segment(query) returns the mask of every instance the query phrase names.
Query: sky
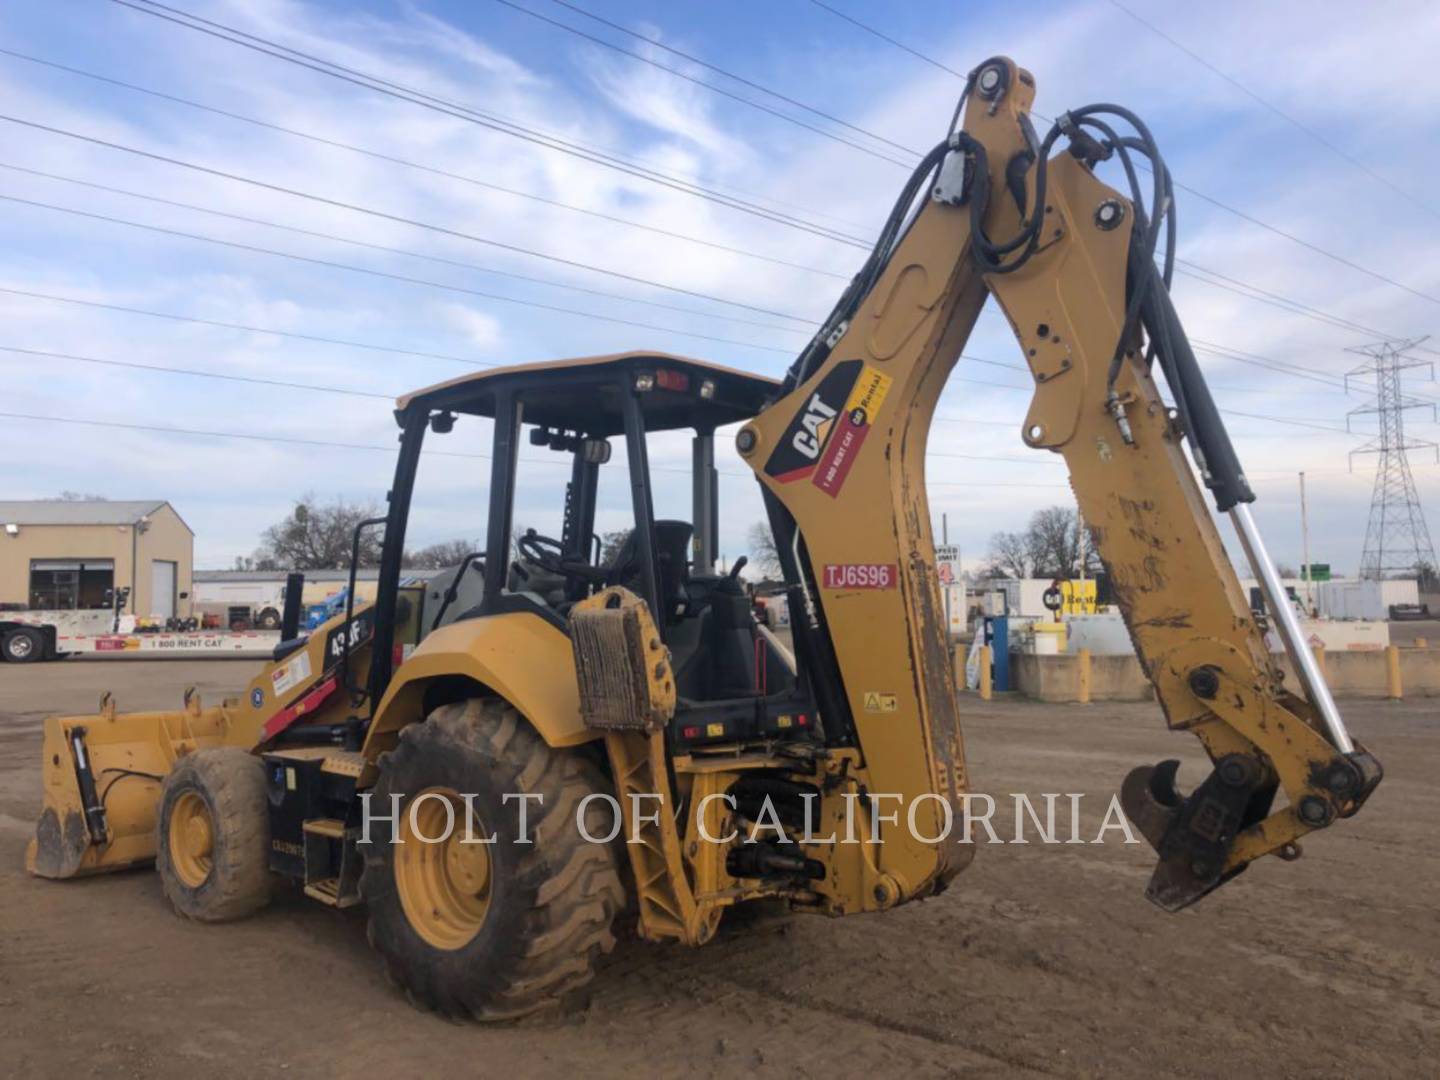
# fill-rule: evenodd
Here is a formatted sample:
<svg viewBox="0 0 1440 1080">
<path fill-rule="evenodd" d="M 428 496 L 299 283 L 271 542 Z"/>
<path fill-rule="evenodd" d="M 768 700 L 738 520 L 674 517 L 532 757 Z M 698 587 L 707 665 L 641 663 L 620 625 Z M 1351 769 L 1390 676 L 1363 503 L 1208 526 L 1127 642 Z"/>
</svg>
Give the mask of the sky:
<svg viewBox="0 0 1440 1080">
<path fill-rule="evenodd" d="M 393 98 L 107 0 L 0 6 L 0 411 L 1 499 L 45 498 L 66 491 L 169 500 L 196 532 L 196 567 L 228 567 L 305 493 L 380 503 L 393 471 L 393 396 L 489 365 L 657 348 L 779 377 L 865 256 L 852 239 L 873 237 L 915 158 L 945 134 L 964 72 L 994 53 L 1008 54 L 1036 75 L 1040 114 L 1100 101 L 1123 103 L 1145 117 L 1179 185 L 1176 300 L 1259 497 L 1254 511 L 1278 562 L 1301 560 L 1298 471 L 1306 471 L 1311 558 L 1352 572 L 1360 562 L 1374 459 L 1351 456 L 1374 423 L 1345 417 L 1367 397 L 1341 377 L 1363 359 L 1346 350 L 1389 336 L 1424 336 L 1440 323 L 1440 202 L 1425 182 L 1440 164 L 1440 5 L 1396 1 L 1356 9 L 1340 2 L 1165 4 L 1144 0 L 1004 4 L 782 0 L 368 2 L 173 0 L 182 11 L 500 119 L 488 125 Z M 932 512 L 974 567 L 996 531 L 1022 528 L 1035 509 L 1073 503 L 1060 459 L 1019 442 L 1030 391 L 1018 346 L 992 301 L 943 395 L 927 464 Z M 487 430 L 463 423 L 420 472 L 411 545 L 484 535 Z M 762 512 L 756 482 L 722 436 L 721 553 L 733 560 Z M 516 521 L 559 535 L 561 456 L 532 448 L 522 466 Z M 676 434 L 652 445 L 659 517 L 688 517 L 688 441 Z M 627 524 L 626 486 L 619 454 L 601 489 L 600 529 Z M 1434 452 L 1411 455 L 1423 505 L 1440 507 Z M 1440 438 L 1428 407 L 1406 416 L 1416 439 Z M 1431 402 L 1440 394 L 1421 367 L 1406 387 Z M 542 135 L 587 148 L 585 158 L 553 149 Z M 601 42 L 679 70 L 685 79 Z M 835 12 L 884 32 L 888 44 Z"/>
</svg>

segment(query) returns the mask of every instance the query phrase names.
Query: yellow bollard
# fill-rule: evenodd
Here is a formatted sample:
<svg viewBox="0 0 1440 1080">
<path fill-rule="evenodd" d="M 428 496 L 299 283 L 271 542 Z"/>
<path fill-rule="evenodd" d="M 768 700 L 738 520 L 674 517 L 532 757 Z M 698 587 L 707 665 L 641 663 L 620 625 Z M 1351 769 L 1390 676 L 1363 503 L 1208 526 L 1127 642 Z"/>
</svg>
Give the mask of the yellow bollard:
<svg viewBox="0 0 1440 1080">
<path fill-rule="evenodd" d="M 1080 649 L 1078 653 L 1079 669 L 1079 678 L 1078 701 L 1082 704 L 1089 704 L 1091 699 L 1091 653 L 1089 649 Z"/>
<path fill-rule="evenodd" d="M 1392 700 L 1399 700 L 1403 698 L 1399 653 L 1399 649 L 1394 644 L 1386 647 L 1387 673 L 1387 697 Z"/>
<path fill-rule="evenodd" d="M 1325 657 L 1326 651 L 1323 643 L 1316 642 L 1312 647 L 1312 651 L 1318 668 L 1322 677 L 1328 681 L 1328 673 L 1326 669 Z"/>
<path fill-rule="evenodd" d="M 979 656 L 979 693 L 982 700 L 992 700 L 992 678 L 991 665 L 992 649 L 988 645 L 981 648 Z"/>
</svg>

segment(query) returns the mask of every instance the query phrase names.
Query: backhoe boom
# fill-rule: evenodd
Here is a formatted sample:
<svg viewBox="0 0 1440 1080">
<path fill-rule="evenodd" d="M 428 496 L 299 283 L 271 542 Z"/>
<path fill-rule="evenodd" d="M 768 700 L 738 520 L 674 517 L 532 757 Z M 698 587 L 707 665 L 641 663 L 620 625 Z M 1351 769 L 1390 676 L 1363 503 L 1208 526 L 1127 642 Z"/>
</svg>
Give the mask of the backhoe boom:
<svg viewBox="0 0 1440 1080">
<path fill-rule="evenodd" d="M 971 75 L 963 125 L 920 164 L 872 256 L 816 341 L 791 368 L 787 395 L 740 432 L 737 445 L 764 485 L 796 606 L 796 645 L 804 669 L 842 689 L 825 720 L 827 737 L 859 746 L 867 790 L 943 796 L 959 811 L 968 786 L 946 628 L 940 610 L 925 480 L 927 436 L 938 398 L 987 298 L 993 295 L 1014 331 L 1036 386 L 1020 435 L 1028 447 L 1060 454 L 1140 658 L 1171 728 L 1195 733 L 1217 767 L 1187 800 L 1173 789 L 1174 762 L 1134 772 L 1123 788 L 1123 804 L 1161 856 L 1147 895 L 1169 910 L 1191 903 L 1265 853 L 1294 856 L 1298 837 L 1354 812 L 1380 779 L 1379 764 L 1350 741 L 1318 672 L 1295 660 L 1308 700 L 1289 692 L 1251 612 L 1182 446 L 1187 441 L 1220 510 L 1231 513 L 1262 583 L 1279 586 L 1247 510 L 1252 494 L 1169 301 L 1167 276 L 1152 261 L 1162 221 L 1172 221 L 1169 175 L 1144 125 L 1122 108 L 1094 106 L 1065 115 L 1042 143 L 1029 124 L 1034 80 L 1007 59 L 993 59 Z M 962 849 L 918 840 L 903 820 L 882 826 L 881 866 L 911 896 L 942 885 L 969 857 Z M 1157 192 L 1148 209 L 1098 180 L 1093 165 L 1118 153 L 1138 196 L 1133 157 L 1148 157 Z M 1140 136 L 1121 138 L 1110 125 L 1117 116 L 1132 121 Z M 1151 370 L 1164 372 L 1174 406 L 1163 399 Z M 1299 627 L 1276 626 L 1293 647 Z M 1064 137 L 1071 144 L 1047 162 L 1051 147 Z M 1271 810 L 1277 787 L 1288 804 Z"/>
</svg>

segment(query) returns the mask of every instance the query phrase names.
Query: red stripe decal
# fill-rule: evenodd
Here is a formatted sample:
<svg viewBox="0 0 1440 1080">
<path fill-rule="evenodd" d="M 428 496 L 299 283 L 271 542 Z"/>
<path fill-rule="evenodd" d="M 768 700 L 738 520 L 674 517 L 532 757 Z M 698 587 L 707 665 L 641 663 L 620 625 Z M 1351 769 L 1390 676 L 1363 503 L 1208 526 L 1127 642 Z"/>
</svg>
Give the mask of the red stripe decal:
<svg viewBox="0 0 1440 1080">
<path fill-rule="evenodd" d="M 297 702 L 275 714 L 266 722 L 261 733 L 262 739 L 270 739 L 293 724 L 300 716 L 313 712 L 337 689 L 337 678 L 332 675 Z"/>
</svg>

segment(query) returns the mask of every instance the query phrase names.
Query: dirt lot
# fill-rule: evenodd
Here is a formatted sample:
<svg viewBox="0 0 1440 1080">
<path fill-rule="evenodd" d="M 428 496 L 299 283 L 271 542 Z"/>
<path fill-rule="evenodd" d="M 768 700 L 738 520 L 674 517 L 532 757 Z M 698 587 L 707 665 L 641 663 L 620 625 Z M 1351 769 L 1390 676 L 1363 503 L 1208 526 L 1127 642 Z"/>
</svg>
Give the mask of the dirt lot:
<svg viewBox="0 0 1440 1080">
<path fill-rule="evenodd" d="M 217 928 L 185 923 L 168 911 L 151 871 L 57 884 L 25 877 L 21 857 L 39 799 L 39 725 L 45 712 L 92 710 L 102 688 L 114 686 L 121 709 L 178 706 L 182 687 L 193 682 L 211 699 L 242 686 L 252 666 L 237 662 L 70 663 L 0 669 L 0 1039 L 7 1075 L 407 1076 L 459 1071 L 506 1075 L 922 1075 L 1289 1076 L 1432 1075 L 1440 1040 L 1440 868 L 1435 830 L 1440 801 L 1431 767 L 1440 767 L 1440 723 L 1433 703 L 1348 703 L 1352 725 L 1386 763 L 1389 778 L 1361 817 L 1307 843 L 1307 857 L 1290 866 L 1269 859 L 1190 912 L 1167 917 L 1141 897 L 1150 862 L 1146 847 L 1013 845 L 986 848 L 946 896 L 891 913 L 835 921 L 798 917 L 723 936 L 699 951 L 626 944 L 596 981 L 589 1011 L 570 1018 L 488 1028 L 452 1024 L 414 1011 L 387 986 L 365 944 L 362 913 L 338 914 L 292 894 L 252 921 Z M 1192 739 L 1164 732 L 1154 706 L 1055 707 L 970 701 L 966 711 L 973 776 L 990 793 L 1085 792 L 1084 835 L 1092 837 L 1103 807 L 1130 765 L 1178 754 L 1199 763 Z"/>
</svg>

